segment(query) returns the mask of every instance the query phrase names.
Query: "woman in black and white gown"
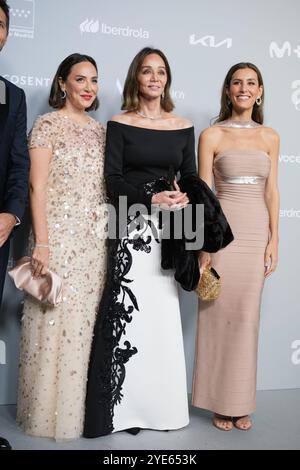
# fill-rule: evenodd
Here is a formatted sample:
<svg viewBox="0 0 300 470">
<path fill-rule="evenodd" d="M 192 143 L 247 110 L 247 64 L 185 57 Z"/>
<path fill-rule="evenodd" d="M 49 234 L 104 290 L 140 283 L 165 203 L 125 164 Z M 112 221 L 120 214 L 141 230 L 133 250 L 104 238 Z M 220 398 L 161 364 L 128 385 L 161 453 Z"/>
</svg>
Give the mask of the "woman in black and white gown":
<svg viewBox="0 0 300 470">
<path fill-rule="evenodd" d="M 168 430 L 183 428 L 189 423 L 184 351 L 177 284 L 174 280 L 174 272 L 161 270 L 161 234 L 157 209 L 150 215 L 128 216 L 129 235 L 120 235 L 118 239 L 110 241 L 108 256 L 108 278 L 96 322 L 90 364 L 86 403 L 84 437 L 94 437 L 122 430 L 128 430 L 135 434 L 141 428 Z M 143 204 L 148 209 L 162 205 L 166 208 L 183 208 L 189 201 L 186 194 L 181 192 L 175 181 L 173 190 L 156 192 L 151 182 L 165 176 L 171 166 L 183 176 L 196 176 L 194 134 L 194 128 L 190 122 L 172 113 L 174 107 L 170 95 L 171 73 L 167 59 L 161 51 L 145 47 L 135 57 L 129 68 L 123 95 L 123 107 L 125 113 L 115 116 L 108 122 L 107 131 L 105 173 L 108 193 L 117 206 L 120 196 L 126 196 L 128 205 Z M 208 187 L 209 197 L 214 198 Z"/>
</svg>

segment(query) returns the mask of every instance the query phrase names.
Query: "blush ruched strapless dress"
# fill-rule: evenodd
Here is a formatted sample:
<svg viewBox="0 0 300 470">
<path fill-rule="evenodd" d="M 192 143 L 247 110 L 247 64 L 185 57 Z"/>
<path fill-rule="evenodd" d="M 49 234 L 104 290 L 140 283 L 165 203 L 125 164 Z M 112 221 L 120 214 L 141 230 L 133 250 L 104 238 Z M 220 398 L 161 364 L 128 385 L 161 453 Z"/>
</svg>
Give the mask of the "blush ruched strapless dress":
<svg viewBox="0 0 300 470">
<path fill-rule="evenodd" d="M 252 413 L 255 409 L 258 336 L 261 298 L 264 281 L 264 257 L 269 231 L 269 216 L 264 197 L 265 183 L 270 171 L 271 161 L 267 153 L 261 150 L 229 150 L 216 155 L 214 162 L 214 173 L 217 195 L 234 235 L 234 241 L 225 248 L 212 256 L 212 265 L 221 276 L 221 293 L 217 300 L 210 302 L 200 302 L 196 348 L 192 402 L 194 406 L 210 410 L 219 414 L 231 416 L 240 416 Z"/>
</svg>

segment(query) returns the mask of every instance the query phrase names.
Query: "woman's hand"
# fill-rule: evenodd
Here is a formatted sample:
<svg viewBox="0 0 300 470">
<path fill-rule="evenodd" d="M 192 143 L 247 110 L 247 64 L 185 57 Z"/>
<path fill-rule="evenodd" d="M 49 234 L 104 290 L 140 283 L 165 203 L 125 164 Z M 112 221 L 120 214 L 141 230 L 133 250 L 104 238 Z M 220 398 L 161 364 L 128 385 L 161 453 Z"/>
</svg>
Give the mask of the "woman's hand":
<svg viewBox="0 0 300 470">
<path fill-rule="evenodd" d="M 200 251 L 198 256 L 200 272 L 201 274 L 205 268 L 211 264 L 211 255 L 208 253 L 204 251 Z"/>
<path fill-rule="evenodd" d="M 265 263 L 265 275 L 264 273 L 265 278 L 266 278 L 272 274 L 276 269 L 278 261 L 278 242 L 270 240 L 270 241 L 267 246 L 265 252 L 264 265 Z"/>
<path fill-rule="evenodd" d="M 0 248 L 2 247 L 7 240 L 16 223 L 16 219 L 12 214 L 8 213 L 1 213 L 0 216 Z"/>
<path fill-rule="evenodd" d="M 178 208 L 181 209 L 185 207 L 186 207 L 189 202 L 189 200 L 187 196 L 187 193 L 182 193 L 179 186 L 178 185 L 176 181 L 175 179 L 173 183 L 175 190 L 179 193 L 180 193 L 181 196 L 178 204 L 178 201 L 176 204 L 180 205 L 179 206 Z M 176 208 L 175 206 L 173 207 L 171 205 L 171 208 Z"/>
<path fill-rule="evenodd" d="M 174 187 L 177 189 L 174 191 L 163 191 L 159 193 L 153 195 L 151 200 L 152 204 L 158 205 L 164 209 L 181 209 L 185 207 L 189 202 L 189 200 L 186 193 L 182 193 L 176 181 L 174 179 Z"/>
<path fill-rule="evenodd" d="M 31 262 L 32 272 L 32 277 L 37 278 L 46 274 L 48 270 L 49 262 L 49 258 L 50 252 L 48 247 L 35 247 L 32 254 Z"/>
</svg>

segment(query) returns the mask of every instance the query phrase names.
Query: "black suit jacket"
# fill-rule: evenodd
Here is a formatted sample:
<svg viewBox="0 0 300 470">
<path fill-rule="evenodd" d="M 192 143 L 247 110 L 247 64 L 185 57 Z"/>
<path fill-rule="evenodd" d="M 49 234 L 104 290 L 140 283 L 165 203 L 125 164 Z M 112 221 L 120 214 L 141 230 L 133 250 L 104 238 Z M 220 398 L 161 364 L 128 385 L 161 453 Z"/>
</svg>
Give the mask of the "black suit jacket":
<svg viewBox="0 0 300 470">
<path fill-rule="evenodd" d="M 25 92 L 0 76 L 1 98 L 3 98 L 3 91 L 5 87 L 5 102 L 0 104 L 0 212 L 7 212 L 15 215 L 21 220 L 23 216 L 28 195 L 29 159 L 27 145 L 27 126 Z"/>
</svg>

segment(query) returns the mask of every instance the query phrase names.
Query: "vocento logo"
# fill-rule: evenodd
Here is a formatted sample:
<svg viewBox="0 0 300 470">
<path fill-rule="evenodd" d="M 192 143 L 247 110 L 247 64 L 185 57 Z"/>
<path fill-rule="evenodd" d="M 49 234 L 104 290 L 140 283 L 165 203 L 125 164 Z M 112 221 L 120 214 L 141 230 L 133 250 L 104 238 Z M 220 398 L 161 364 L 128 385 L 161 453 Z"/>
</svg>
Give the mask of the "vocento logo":
<svg viewBox="0 0 300 470">
<path fill-rule="evenodd" d="M 185 98 L 185 92 L 182 90 L 171 90 L 171 97 L 175 100 L 184 100 Z M 123 86 L 120 80 L 121 79 L 117 79 L 116 84 L 117 89 L 120 95 L 122 96 L 124 86 L 123 88 Z"/>
<path fill-rule="evenodd" d="M 290 57 L 295 53 L 296 57 L 300 58 L 300 45 L 297 45 L 295 49 L 289 41 L 284 41 L 280 47 L 277 42 L 273 41 L 270 44 L 269 49 L 270 57 L 273 58 L 283 59 L 285 56 Z"/>
<path fill-rule="evenodd" d="M 35 0 L 10 0 L 10 14 L 11 18 L 10 25 L 10 35 L 16 37 L 32 39 L 34 38 L 35 14 Z"/>
<path fill-rule="evenodd" d="M 99 19 L 90 19 L 86 18 L 79 26 L 81 34 L 88 33 L 98 33 L 115 36 L 119 36 L 132 38 L 139 39 L 149 39 L 150 35 L 148 31 L 142 29 L 142 27 L 138 28 L 133 28 L 129 26 L 112 26 L 105 23 L 104 22 L 100 23 Z"/>
<path fill-rule="evenodd" d="M 300 340 L 294 340 L 292 343 L 291 348 L 295 350 L 296 351 L 293 351 L 291 358 L 292 364 L 296 365 L 300 365 Z"/>
<path fill-rule="evenodd" d="M 300 164 L 300 155 L 285 155 L 283 154 L 279 156 L 279 162 L 282 163 L 288 164 L 291 163 L 291 164 L 295 163 Z"/>
<path fill-rule="evenodd" d="M 215 36 L 211 35 L 206 35 L 201 37 L 197 39 L 195 34 L 191 34 L 189 38 L 189 44 L 192 45 L 201 45 L 205 47 L 216 48 L 218 48 L 222 46 L 226 46 L 227 49 L 232 47 L 232 38 L 227 38 L 217 42 Z"/>
<path fill-rule="evenodd" d="M 291 96 L 291 100 L 294 105 L 296 110 L 299 111 L 300 111 L 300 80 L 295 80 L 294 82 L 293 80 L 291 87 L 294 91 L 293 91 Z"/>
<path fill-rule="evenodd" d="M 2 340 L 0 340 L 0 365 L 5 365 L 6 363 L 6 345 L 4 341 Z"/>
<path fill-rule="evenodd" d="M 32 76 L 18 75 L 13 75 L 3 74 L 4 78 L 5 78 L 14 84 L 21 87 L 49 87 L 51 83 L 51 78 L 41 77 Z"/>
<path fill-rule="evenodd" d="M 295 208 L 291 208 L 289 209 L 281 209 L 280 212 L 280 217 L 285 218 L 285 217 L 290 218 L 300 218 L 300 210 L 294 209 Z"/>
</svg>

